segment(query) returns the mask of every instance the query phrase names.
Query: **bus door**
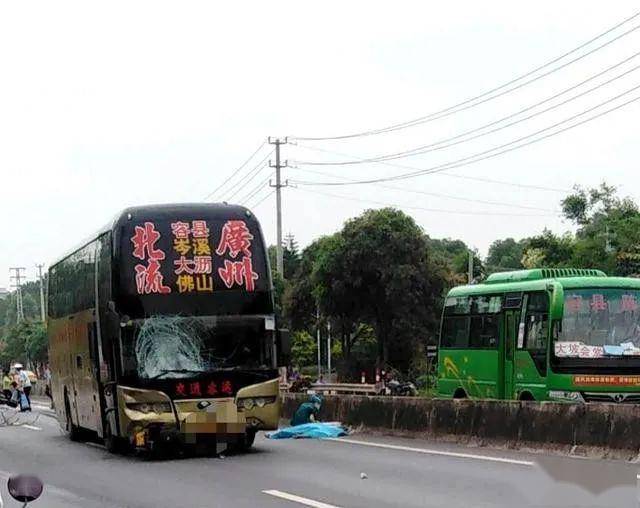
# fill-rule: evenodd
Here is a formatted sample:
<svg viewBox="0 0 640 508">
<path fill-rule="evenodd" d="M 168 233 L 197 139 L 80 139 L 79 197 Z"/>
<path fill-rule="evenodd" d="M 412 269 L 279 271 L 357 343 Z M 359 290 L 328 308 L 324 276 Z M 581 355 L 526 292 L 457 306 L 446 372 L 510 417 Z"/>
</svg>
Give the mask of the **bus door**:
<svg viewBox="0 0 640 508">
<path fill-rule="evenodd" d="M 515 385 L 515 351 L 520 325 L 520 321 L 522 297 L 522 293 L 512 293 L 506 295 L 503 308 L 504 338 L 504 345 L 503 349 L 504 357 L 504 384 L 502 393 L 504 398 L 511 399 L 514 397 Z"/>
<path fill-rule="evenodd" d="M 81 319 L 81 315 L 76 315 L 75 323 L 70 321 L 72 348 L 72 367 L 74 386 L 74 393 L 77 411 L 78 423 L 81 427 L 96 431 L 96 416 L 98 408 L 97 399 L 94 383 L 94 374 L 90 351 L 90 344 L 92 339 L 95 322 Z"/>
</svg>

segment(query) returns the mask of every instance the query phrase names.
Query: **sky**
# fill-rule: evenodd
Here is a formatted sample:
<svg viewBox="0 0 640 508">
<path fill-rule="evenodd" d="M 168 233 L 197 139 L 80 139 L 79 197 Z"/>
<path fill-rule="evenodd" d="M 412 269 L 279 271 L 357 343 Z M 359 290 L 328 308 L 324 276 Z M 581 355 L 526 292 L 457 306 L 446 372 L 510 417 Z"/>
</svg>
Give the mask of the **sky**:
<svg viewBox="0 0 640 508">
<path fill-rule="evenodd" d="M 476 139 L 393 162 L 406 168 L 372 163 L 342 166 L 310 166 L 302 163 L 335 161 L 371 157 L 429 144 L 458 135 L 527 108 L 593 76 L 640 51 L 640 29 L 578 61 L 503 96 L 435 121 L 390 133 L 339 140 L 303 141 L 293 137 L 328 137 L 382 128 L 433 113 L 502 85 L 580 45 L 636 13 L 637 2 L 540 1 L 532 2 L 485 1 L 433 2 L 416 1 L 234 2 L 62 2 L 4 2 L 0 8 L 0 217 L 0 287 L 9 285 L 9 266 L 25 266 L 30 281 L 36 277 L 35 263 L 49 263 L 107 222 L 124 206 L 154 203 L 201 201 L 233 175 L 209 200 L 248 204 L 260 219 L 268 242 L 275 242 L 275 201 L 267 182 L 272 170 L 257 164 L 269 158 L 268 136 L 288 136 L 292 142 L 282 147 L 282 158 L 291 164 L 282 174 L 292 185 L 283 190 L 283 231 L 294 235 L 301 246 L 339 229 L 345 221 L 369 208 L 393 205 L 411 214 L 429 236 L 462 239 L 484 255 L 495 238 L 530 236 L 547 228 L 559 233 L 572 229 L 558 214 L 560 200 L 577 184 L 589 187 L 604 181 L 619 187 L 620 194 L 638 199 L 638 101 L 568 131 L 502 155 L 438 173 L 377 185 L 315 186 L 292 182 L 330 182 L 388 177 L 464 159 L 558 123 L 610 99 L 593 114 L 639 96 L 640 89 L 612 99 L 640 84 L 640 56 L 515 119 L 520 119 L 629 71 L 626 75 L 547 112 Z M 572 56 L 578 56 L 640 24 L 640 16 Z M 236 170 L 260 146 L 257 155 L 237 174 Z"/>
</svg>

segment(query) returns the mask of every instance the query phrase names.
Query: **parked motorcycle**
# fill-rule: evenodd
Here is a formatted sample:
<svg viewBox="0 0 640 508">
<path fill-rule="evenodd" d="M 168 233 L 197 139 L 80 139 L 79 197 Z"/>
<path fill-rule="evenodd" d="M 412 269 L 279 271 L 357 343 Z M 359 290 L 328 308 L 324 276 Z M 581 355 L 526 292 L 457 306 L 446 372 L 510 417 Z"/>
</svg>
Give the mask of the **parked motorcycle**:
<svg viewBox="0 0 640 508">
<path fill-rule="evenodd" d="M 24 508 L 31 502 L 39 498 L 43 490 L 43 483 L 39 478 L 29 475 L 18 475 L 14 476 L 11 476 L 8 481 L 8 492 L 18 502 L 23 503 L 22 506 Z M 3 508 L 4 506 L 1 496 L 0 497 L 0 508 Z"/>
<path fill-rule="evenodd" d="M 392 379 L 387 381 L 381 391 L 380 395 L 401 396 L 417 396 L 417 389 L 415 385 L 411 382 L 401 382 L 396 379 Z"/>
</svg>

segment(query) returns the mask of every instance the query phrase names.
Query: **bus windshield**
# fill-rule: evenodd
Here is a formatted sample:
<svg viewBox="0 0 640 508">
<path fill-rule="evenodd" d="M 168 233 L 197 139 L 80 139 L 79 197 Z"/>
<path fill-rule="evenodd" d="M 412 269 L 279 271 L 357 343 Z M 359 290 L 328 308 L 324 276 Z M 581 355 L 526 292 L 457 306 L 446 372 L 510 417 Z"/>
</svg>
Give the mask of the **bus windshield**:
<svg viewBox="0 0 640 508">
<path fill-rule="evenodd" d="M 122 353 L 122 367 L 124 376 L 145 380 L 161 379 L 188 378 L 224 369 L 252 369 L 268 367 L 270 363 L 270 354 L 264 316 L 238 317 L 205 317 L 155 316 L 150 318 L 134 321 L 123 329 L 121 349 Z"/>
<path fill-rule="evenodd" d="M 590 288 L 592 289 L 565 289 L 563 318 L 561 330 L 555 343 L 555 356 L 560 357 L 591 358 L 631 356 L 640 356 L 640 313 L 638 307 L 639 291 L 627 289 Z"/>
</svg>

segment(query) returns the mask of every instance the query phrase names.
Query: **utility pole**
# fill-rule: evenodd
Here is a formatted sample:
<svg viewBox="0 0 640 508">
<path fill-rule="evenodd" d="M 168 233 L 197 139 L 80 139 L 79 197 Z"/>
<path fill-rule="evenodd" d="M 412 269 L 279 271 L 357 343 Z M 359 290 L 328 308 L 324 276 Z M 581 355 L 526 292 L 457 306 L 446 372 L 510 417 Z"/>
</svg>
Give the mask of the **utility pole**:
<svg viewBox="0 0 640 508">
<path fill-rule="evenodd" d="M 331 324 L 329 319 L 327 319 L 327 374 L 330 379 L 331 376 Z M 326 382 L 330 382 L 329 380 Z"/>
<path fill-rule="evenodd" d="M 21 288 L 22 280 L 25 276 L 21 273 L 27 269 L 23 267 L 10 267 L 9 270 L 15 274 L 10 276 L 10 279 L 15 281 L 12 285 L 12 287 L 16 288 L 16 295 L 17 317 L 17 324 L 24 320 L 24 313 Z"/>
<path fill-rule="evenodd" d="M 280 147 L 288 142 L 286 136 L 284 139 L 278 138 L 273 139 L 269 136 L 268 141 L 269 144 L 275 145 L 275 165 L 269 160 L 269 166 L 275 168 L 276 172 L 276 180 L 275 185 L 269 184 L 271 187 L 275 187 L 276 191 L 277 235 L 276 251 L 277 265 L 277 271 L 284 280 L 283 244 L 282 246 L 282 213 L 281 188 L 288 186 L 288 180 L 283 184 L 281 181 L 281 169 L 289 166 L 287 161 L 281 164 L 280 155 Z"/>
<path fill-rule="evenodd" d="M 40 303 L 41 319 L 44 324 L 45 321 L 45 303 L 43 282 L 43 275 L 42 270 L 45 264 L 36 264 L 36 268 L 38 269 L 38 274 L 40 285 Z"/>
<path fill-rule="evenodd" d="M 468 252 L 468 282 L 470 285 L 473 281 L 473 269 L 474 255 L 473 253 L 470 249 Z"/>
<path fill-rule="evenodd" d="M 316 314 L 316 318 L 317 340 L 317 362 L 318 378 L 319 380 L 322 373 L 321 366 L 321 344 L 320 321 L 320 309 L 317 303 Z"/>
</svg>

